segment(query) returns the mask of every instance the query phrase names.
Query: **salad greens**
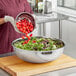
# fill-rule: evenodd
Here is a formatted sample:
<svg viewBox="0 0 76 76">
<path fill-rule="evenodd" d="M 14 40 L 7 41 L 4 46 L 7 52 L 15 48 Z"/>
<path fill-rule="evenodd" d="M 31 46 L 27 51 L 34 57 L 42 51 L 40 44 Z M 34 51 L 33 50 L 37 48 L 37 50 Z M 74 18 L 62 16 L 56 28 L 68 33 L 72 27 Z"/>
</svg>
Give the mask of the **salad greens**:
<svg viewBox="0 0 76 76">
<path fill-rule="evenodd" d="M 16 47 L 24 50 L 28 50 L 33 51 L 31 50 L 40 51 L 46 51 L 55 50 L 64 46 L 63 42 L 59 40 L 54 40 L 50 38 L 43 38 L 39 37 L 41 38 L 35 37 L 31 37 L 31 39 L 28 43 L 23 45 L 23 42 L 28 39 L 23 39 L 25 40 L 22 39 L 14 43 L 15 48 Z"/>
</svg>

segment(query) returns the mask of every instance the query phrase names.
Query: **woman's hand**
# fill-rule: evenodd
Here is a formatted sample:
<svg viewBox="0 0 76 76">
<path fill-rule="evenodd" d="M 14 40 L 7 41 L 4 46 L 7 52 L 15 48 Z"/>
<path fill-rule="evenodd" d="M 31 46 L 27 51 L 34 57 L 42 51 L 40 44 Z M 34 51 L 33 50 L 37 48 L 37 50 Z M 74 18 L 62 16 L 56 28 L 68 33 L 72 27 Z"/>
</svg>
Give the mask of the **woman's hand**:
<svg viewBox="0 0 76 76">
<path fill-rule="evenodd" d="M 6 22 L 10 22 L 14 27 L 15 25 L 15 21 L 13 17 L 9 16 L 5 16 L 4 18 L 0 18 L 0 25 L 4 24 Z"/>
<path fill-rule="evenodd" d="M 10 22 L 13 26 L 16 32 L 21 33 L 17 30 L 15 21 L 13 17 L 9 16 L 5 16 L 4 19 L 5 22 Z"/>
<path fill-rule="evenodd" d="M 4 19 L 5 22 L 10 22 L 14 27 L 15 25 L 15 21 L 13 17 L 9 16 L 5 16 Z"/>
</svg>

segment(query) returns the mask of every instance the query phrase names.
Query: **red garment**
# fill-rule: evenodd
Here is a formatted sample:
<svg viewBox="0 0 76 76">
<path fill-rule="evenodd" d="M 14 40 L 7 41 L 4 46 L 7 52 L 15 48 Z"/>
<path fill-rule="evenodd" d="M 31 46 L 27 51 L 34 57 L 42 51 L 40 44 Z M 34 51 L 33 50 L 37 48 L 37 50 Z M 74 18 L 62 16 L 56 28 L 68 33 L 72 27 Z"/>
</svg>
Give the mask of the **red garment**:
<svg viewBox="0 0 76 76">
<path fill-rule="evenodd" d="M 0 18 L 2 18 L 6 15 L 11 16 L 15 18 L 16 18 L 16 17 L 20 12 L 24 12 L 25 11 L 26 12 L 33 13 L 30 7 L 28 2 L 26 1 L 28 0 L 0 0 Z M 7 52 L 12 52 L 13 50 L 12 46 L 11 45 L 12 41 L 22 36 L 22 34 L 16 32 L 11 24 L 12 23 L 6 22 L 8 23 L 5 23 L 1 25 L 0 26 L 0 54 L 9 53 Z"/>
</svg>

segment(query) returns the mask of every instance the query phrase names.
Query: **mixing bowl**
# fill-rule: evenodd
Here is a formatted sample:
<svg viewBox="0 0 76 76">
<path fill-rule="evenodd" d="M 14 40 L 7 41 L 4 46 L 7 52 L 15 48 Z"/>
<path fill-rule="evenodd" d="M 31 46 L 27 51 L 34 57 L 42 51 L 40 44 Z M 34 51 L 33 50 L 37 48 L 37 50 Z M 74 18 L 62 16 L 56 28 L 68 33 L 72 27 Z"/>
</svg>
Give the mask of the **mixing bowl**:
<svg viewBox="0 0 76 76">
<path fill-rule="evenodd" d="M 34 29 L 32 30 L 34 30 L 36 26 L 35 22 L 34 15 L 31 14 L 26 12 L 23 12 L 19 13 L 16 17 L 14 27 L 14 29 L 19 33 L 24 33 L 20 31 L 19 30 L 17 27 L 16 23 L 20 21 L 21 20 L 25 20 L 23 19 L 29 20 L 27 21 L 32 23 Z"/>
<path fill-rule="evenodd" d="M 14 42 L 15 43 L 23 39 L 21 38 L 17 38 L 19 39 L 14 40 L 12 43 L 13 48 L 17 56 L 21 59 L 25 61 L 31 62 L 34 63 L 44 63 L 55 60 L 60 57 L 63 53 L 65 44 L 64 43 L 64 42 L 58 39 L 54 39 L 54 40 L 58 40 L 62 42 L 63 45 L 64 46 L 55 50 L 43 51 L 38 51 L 32 50 L 32 51 L 20 49 L 14 46 Z M 41 37 L 40 36 L 40 38 L 41 38 Z"/>
</svg>

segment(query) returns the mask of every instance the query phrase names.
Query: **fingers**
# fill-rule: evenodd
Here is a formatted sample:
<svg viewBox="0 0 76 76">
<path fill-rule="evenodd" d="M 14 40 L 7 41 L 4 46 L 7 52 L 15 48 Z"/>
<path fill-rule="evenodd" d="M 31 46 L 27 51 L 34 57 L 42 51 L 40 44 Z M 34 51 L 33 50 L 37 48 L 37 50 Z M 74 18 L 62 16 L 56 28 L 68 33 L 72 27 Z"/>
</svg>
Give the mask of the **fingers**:
<svg viewBox="0 0 76 76">
<path fill-rule="evenodd" d="M 5 22 L 10 22 L 14 27 L 15 25 L 15 21 L 13 17 L 9 16 L 5 16 L 4 19 Z"/>
<path fill-rule="evenodd" d="M 4 18 L 5 22 L 10 22 L 14 21 L 14 18 L 10 16 L 5 16 Z"/>
</svg>

